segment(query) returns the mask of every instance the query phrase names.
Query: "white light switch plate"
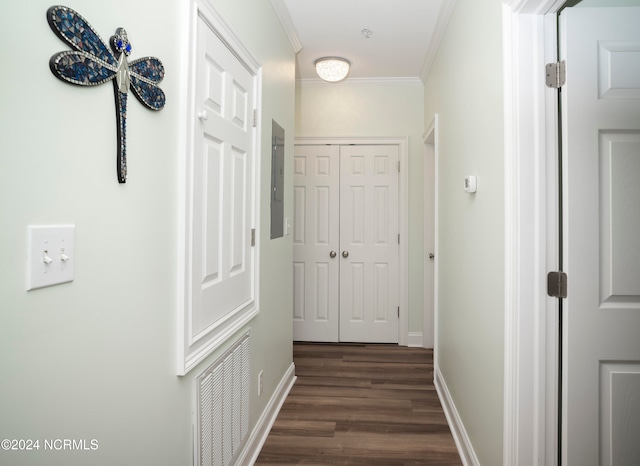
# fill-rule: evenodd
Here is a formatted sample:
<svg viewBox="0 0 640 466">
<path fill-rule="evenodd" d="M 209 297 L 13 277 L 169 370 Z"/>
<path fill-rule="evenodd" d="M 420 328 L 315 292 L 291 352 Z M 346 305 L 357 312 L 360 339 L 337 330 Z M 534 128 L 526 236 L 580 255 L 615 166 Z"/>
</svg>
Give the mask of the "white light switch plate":
<svg viewBox="0 0 640 466">
<path fill-rule="evenodd" d="M 75 225 L 35 226 L 29 225 L 28 230 L 28 239 L 27 290 L 41 288 L 57 284 L 73 281 L 75 257 L 74 245 L 75 241 Z"/>
</svg>

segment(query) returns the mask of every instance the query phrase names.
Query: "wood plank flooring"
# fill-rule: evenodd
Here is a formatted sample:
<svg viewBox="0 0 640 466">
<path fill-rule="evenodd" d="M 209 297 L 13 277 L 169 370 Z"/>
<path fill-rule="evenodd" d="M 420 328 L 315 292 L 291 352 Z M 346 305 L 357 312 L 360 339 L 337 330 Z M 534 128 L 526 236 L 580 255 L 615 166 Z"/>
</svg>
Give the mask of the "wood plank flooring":
<svg viewBox="0 0 640 466">
<path fill-rule="evenodd" d="M 260 465 L 365 465 L 369 466 L 462 465 L 433 384 L 433 365 L 432 350 L 384 345 L 344 345 L 296 343 L 294 347 L 294 361 L 298 378 L 286 400 L 255 464 Z"/>
</svg>

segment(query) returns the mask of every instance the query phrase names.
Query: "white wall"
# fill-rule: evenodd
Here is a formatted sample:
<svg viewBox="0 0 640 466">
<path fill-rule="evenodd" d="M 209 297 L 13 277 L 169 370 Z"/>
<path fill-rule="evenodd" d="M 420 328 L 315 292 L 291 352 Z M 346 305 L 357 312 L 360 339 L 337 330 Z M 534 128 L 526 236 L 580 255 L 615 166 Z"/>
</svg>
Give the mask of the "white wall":
<svg viewBox="0 0 640 466">
<path fill-rule="evenodd" d="M 50 56 L 68 47 L 53 34 L 44 17 L 50 1 L 35 0 L 5 4 L 0 20 L 2 72 L 0 79 L 0 214 L 0 252 L 4 265 L 0 272 L 0 439 L 57 439 L 97 439 L 97 451 L 64 451 L 0 452 L 0 463 L 16 465 L 107 465 L 120 464 L 189 465 L 192 460 L 192 406 L 195 375 L 218 355 L 213 354 L 184 379 L 176 376 L 177 165 L 185 149 L 179 141 L 182 101 L 186 3 L 176 0 L 161 4 L 148 0 L 70 3 L 107 39 L 119 25 L 126 28 L 133 45 L 132 59 L 151 54 L 162 59 L 167 73 L 161 85 L 167 96 L 167 105 L 160 113 L 147 110 L 134 99 L 129 99 L 127 142 L 130 180 L 124 185 L 118 185 L 115 172 L 116 132 L 113 90 L 111 83 L 88 89 L 69 85 L 55 78 L 47 67 Z M 287 169 L 290 174 L 294 126 L 294 54 L 269 3 L 257 0 L 219 1 L 243 41 L 263 65 L 261 259 L 261 313 L 251 324 L 253 340 L 252 377 L 261 369 L 265 372 L 264 394 L 259 398 L 252 382 L 251 425 L 255 423 L 291 360 L 291 238 L 269 241 L 268 191 L 271 118 L 275 118 L 287 133 Z M 76 224 L 76 271 L 73 283 L 25 292 L 27 224 Z M 286 181 L 285 215 L 291 215 L 291 176 Z"/>
<path fill-rule="evenodd" d="M 352 82 L 348 80 L 341 83 L 331 84 L 302 83 L 297 86 L 296 101 L 296 137 L 408 137 L 409 143 L 409 325 L 409 332 L 422 332 L 423 293 L 423 224 L 423 184 L 422 180 L 424 151 L 422 137 L 424 129 L 423 114 L 423 86 L 418 82 L 400 83 Z"/>
<path fill-rule="evenodd" d="M 502 45 L 501 0 L 458 0 L 425 87 L 425 121 L 431 121 L 435 112 L 439 114 L 439 285 L 438 361 L 443 376 L 476 454 L 483 465 L 502 465 L 504 290 L 504 179 Z M 466 175 L 477 175 L 478 192 L 472 196 L 463 190 L 463 180 Z"/>
</svg>

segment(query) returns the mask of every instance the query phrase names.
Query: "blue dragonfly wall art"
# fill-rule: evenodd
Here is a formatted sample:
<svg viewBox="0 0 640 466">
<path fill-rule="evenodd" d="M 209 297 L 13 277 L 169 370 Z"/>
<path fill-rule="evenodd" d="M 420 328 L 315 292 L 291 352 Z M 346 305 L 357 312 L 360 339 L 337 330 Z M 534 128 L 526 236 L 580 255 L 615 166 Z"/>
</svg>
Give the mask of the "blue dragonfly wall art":
<svg viewBox="0 0 640 466">
<path fill-rule="evenodd" d="M 65 6 L 52 6 L 47 11 L 47 20 L 53 32 L 73 49 L 60 52 L 52 56 L 49 63 L 51 70 L 56 77 L 68 83 L 83 86 L 94 86 L 113 81 L 114 87 L 117 127 L 117 175 L 119 183 L 125 183 L 127 178 L 126 139 L 126 118 L 128 90 L 132 89 L 134 95 L 147 109 L 160 110 L 164 107 L 166 99 L 163 90 L 157 87 L 164 77 L 164 68 L 161 61 L 154 57 L 146 57 L 128 62 L 127 57 L 133 51 L 124 28 L 118 28 L 109 41 L 110 47 L 106 44 L 88 22 L 79 13 Z"/>
</svg>

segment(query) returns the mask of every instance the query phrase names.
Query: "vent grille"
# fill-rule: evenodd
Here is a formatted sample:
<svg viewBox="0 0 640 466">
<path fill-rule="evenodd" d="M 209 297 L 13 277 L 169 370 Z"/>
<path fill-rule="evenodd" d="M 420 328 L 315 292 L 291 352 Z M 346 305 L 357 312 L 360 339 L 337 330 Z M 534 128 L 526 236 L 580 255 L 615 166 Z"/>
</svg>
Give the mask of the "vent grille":
<svg viewBox="0 0 640 466">
<path fill-rule="evenodd" d="M 197 446 L 199 466 L 226 466 L 232 464 L 239 451 L 248 433 L 250 392 L 250 335 L 248 331 L 236 343 L 201 374 L 197 379 L 197 421 L 198 431 L 196 437 L 199 443 Z"/>
</svg>

